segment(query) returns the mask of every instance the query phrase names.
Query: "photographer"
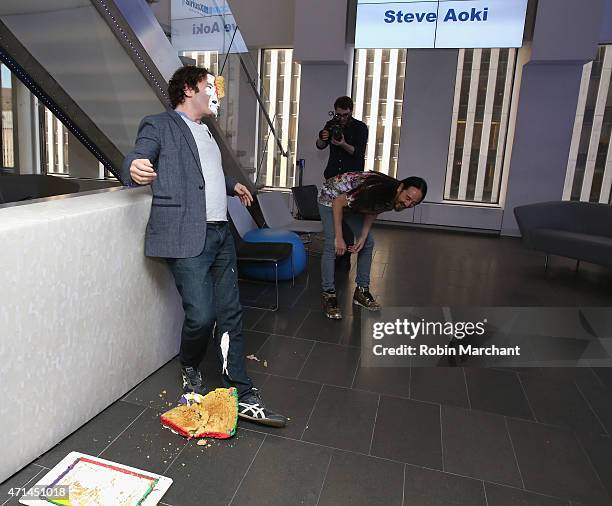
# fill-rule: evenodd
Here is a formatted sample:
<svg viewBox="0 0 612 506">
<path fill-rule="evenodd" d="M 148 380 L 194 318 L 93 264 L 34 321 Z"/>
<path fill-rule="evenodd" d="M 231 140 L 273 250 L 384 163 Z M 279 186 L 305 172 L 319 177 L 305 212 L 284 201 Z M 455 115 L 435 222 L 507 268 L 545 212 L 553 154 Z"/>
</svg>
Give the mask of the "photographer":
<svg viewBox="0 0 612 506">
<path fill-rule="evenodd" d="M 352 117 L 353 105 L 352 99 L 346 95 L 336 99 L 334 106 L 334 117 L 328 121 L 320 132 L 316 143 L 317 149 L 324 149 L 329 146 L 330 150 L 328 162 L 324 174 L 325 180 L 347 172 L 363 171 L 365 154 L 368 137 L 368 129 L 366 124 Z"/>
</svg>

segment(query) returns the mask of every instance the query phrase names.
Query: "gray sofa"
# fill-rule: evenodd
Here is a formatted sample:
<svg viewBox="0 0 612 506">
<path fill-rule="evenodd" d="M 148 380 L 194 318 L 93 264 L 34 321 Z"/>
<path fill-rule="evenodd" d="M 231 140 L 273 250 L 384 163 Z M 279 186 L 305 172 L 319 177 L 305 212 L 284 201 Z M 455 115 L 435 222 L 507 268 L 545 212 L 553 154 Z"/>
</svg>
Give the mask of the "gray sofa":
<svg viewBox="0 0 612 506">
<path fill-rule="evenodd" d="M 569 201 L 554 201 L 527 205 L 516 207 L 514 211 L 522 236 L 523 242 L 527 247 L 546 253 L 546 263 L 550 254 L 557 255 L 607 266 L 612 266 L 612 205 Z"/>
</svg>

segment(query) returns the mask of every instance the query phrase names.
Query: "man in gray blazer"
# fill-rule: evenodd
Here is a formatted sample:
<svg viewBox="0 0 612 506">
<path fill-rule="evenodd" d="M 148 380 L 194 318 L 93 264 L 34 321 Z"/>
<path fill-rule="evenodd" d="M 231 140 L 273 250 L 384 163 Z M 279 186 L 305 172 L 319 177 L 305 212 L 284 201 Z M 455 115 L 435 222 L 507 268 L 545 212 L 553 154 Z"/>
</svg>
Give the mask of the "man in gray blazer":
<svg viewBox="0 0 612 506">
<path fill-rule="evenodd" d="M 122 169 L 124 184 L 151 185 L 153 196 L 145 237 L 145 256 L 164 258 L 169 266 L 182 299 L 185 317 L 181 335 L 180 357 L 184 391 L 205 394 L 200 366 L 212 333 L 221 364 L 224 387 L 237 387 L 239 399 L 239 417 L 267 425 L 281 427 L 286 425 L 286 418 L 266 408 L 257 389 L 247 375 L 242 330 L 242 311 L 239 299 L 236 256 L 233 239 L 227 220 L 227 195 L 237 195 L 244 205 L 250 206 L 253 198 L 246 187 L 223 173 L 220 150 L 208 128 L 200 119 L 217 115 L 219 105 L 214 76 L 202 67 L 186 66 L 177 70 L 169 82 L 168 94 L 174 110 L 146 117 L 142 120 L 134 148 L 125 158 Z"/>
</svg>

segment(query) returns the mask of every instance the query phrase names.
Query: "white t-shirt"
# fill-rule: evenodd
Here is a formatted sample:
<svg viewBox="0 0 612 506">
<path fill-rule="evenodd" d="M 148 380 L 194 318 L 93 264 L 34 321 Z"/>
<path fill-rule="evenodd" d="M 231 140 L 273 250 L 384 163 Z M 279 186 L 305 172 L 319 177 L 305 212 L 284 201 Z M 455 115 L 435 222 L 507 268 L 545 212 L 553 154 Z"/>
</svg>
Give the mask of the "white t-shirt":
<svg viewBox="0 0 612 506">
<path fill-rule="evenodd" d="M 206 218 L 208 222 L 212 222 L 227 221 L 227 202 L 225 178 L 222 166 L 222 160 L 220 151 L 218 146 L 207 126 L 203 123 L 197 123 L 188 118 L 184 114 L 180 114 L 192 133 L 196 142 L 203 175 L 205 182 L 206 214 Z"/>
</svg>

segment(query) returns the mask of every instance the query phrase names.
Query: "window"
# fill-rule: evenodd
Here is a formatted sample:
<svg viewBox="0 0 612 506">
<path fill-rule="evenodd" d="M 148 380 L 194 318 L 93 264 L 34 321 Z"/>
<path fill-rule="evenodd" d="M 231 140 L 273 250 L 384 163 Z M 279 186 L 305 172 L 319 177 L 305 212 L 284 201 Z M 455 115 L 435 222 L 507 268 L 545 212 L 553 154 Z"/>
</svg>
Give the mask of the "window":
<svg viewBox="0 0 612 506">
<path fill-rule="evenodd" d="M 1 110 L 0 138 L 1 156 L 0 169 L 19 174 L 48 174 L 85 179 L 116 179 L 97 159 L 42 102 L 29 92 L 24 84 L 4 64 L 0 64 L 0 88 L 2 95 L 0 104 Z M 25 160 L 19 160 L 19 141 L 24 148 Z M 19 137 L 16 127 L 17 123 L 21 125 L 20 130 L 24 137 Z M 29 151 L 33 144 L 38 148 L 36 153 Z M 69 163 L 69 157 L 75 161 L 72 168 Z"/>
<path fill-rule="evenodd" d="M 219 53 L 216 51 L 183 51 L 179 53 L 181 57 L 182 56 L 195 60 L 195 65 L 199 67 L 204 67 L 212 73 L 216 75 L 218 74 L 219 64 Z"/>
<path fill-rule="evenodd" d="M 43 155 L 43 171 L 48 174 L 56 174 L 69 175 L 68 138 L 68 131 L 49 109 L 41 105 L 44 136 L 42 145 Z"/>
<path fill-rule="evenodd" d="M 444 196 L 446 200 L 495 204 L 499 203 L 510 105 L 516 60 L 516 49 L 459 49 L 452 122 Z"/>
<path fill-rule="evenodd" d="M 259 119 L 258 159 L 259 169 L 257 177 L 258 182 L 270 187 L 280 187 L 289 188 L 295 185 L 295 172 L 291 155 L 297 152 L 297 140 L 300 85 L 300 65 L 293 61 L 293 49 L 266 49 L 262 51 L 261 70 L 261 94 L 265 109 L 273 123 L 277 134 L 280 139 L 283 150 L 291 154 L 288 158 L 283 156 L 277 144 L 277 140 L 272 133 L 265 117 L 260 110 Z"/>
<path fill-rule="evenodd" d="M 1 117 L 0 144 L 2 148 L 2 159 L 1 166 L 4 168 L 15 168 L 14 132 L 13 123 L 14 125 L 13 111 L 13 93 L 12 78 L 10 70 L 2 63 L 0 66 L 0 87 L 2 95 L 1 98 Z"/>
<path fill-rule="evenodd" d="M 354 117 L 365 122 L 368 127 L 368 143 L 366 151 L 365 170 L 379 171 L 394 177 L 397 173 L 403 99 L 407 49 L 357 49 L 355 53 L 353 83 Z"/>
<path fill-rule="evenodd" d="M 612 127 L 612 45 L 600 46 L 596 59 L 584 65 L 583 70 L 575 121 L 567 168 L 563 199 L 590 202 L 611 203 L 612 169 L 612 149 L 609 149 Z"/>
</svg>

